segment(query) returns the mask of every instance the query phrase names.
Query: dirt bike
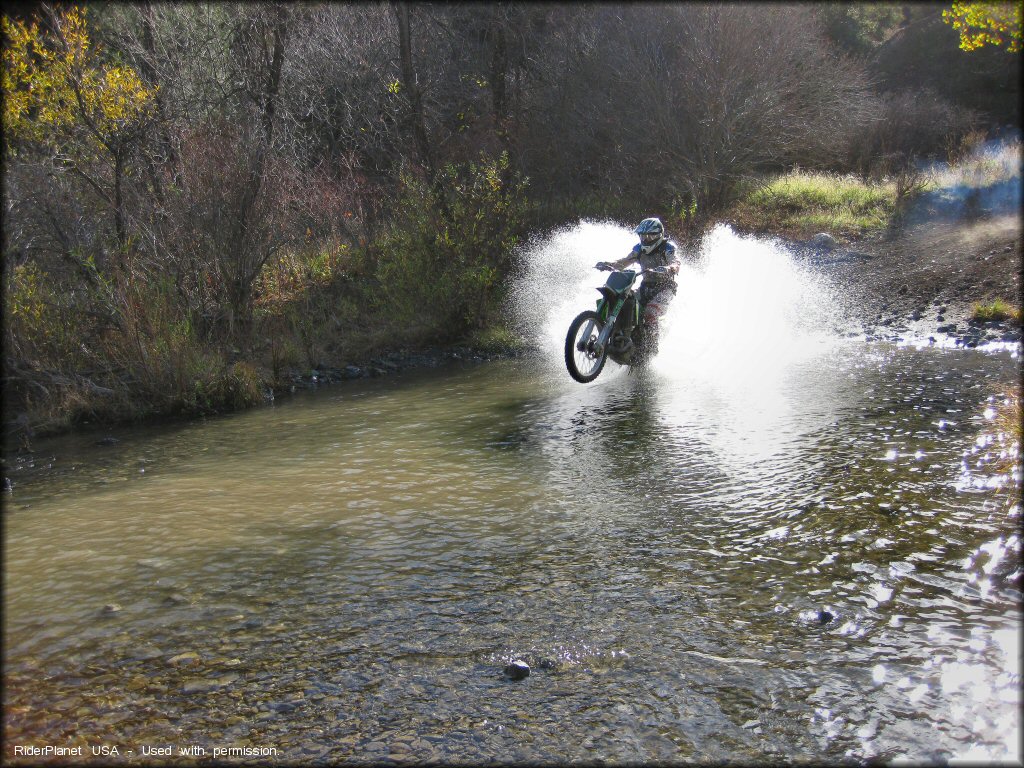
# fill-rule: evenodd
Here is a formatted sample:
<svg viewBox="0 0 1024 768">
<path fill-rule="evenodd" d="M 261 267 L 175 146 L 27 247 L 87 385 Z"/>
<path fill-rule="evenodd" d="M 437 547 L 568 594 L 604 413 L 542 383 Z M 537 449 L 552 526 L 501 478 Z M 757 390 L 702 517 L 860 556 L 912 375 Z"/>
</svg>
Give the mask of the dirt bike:
<svg viewBox="0 0 1024 768">
<path fill-rule="evenodd" d="M 596 289 L 601 293 L 596 310 L 583 311 L 570 324 L 565 343 L 565 362 L 570 375 L 578 382 L 587 383 L 596 379 L 603 369 L 608 358 L 621 365 L 635 368 L 649 360 L 656 347 L 656 342 L 641 321 L 641 308 L 634 285 L 641 276 L 649 274 L 664 274 L 664 268 L 659 267 L 648 270 L 617 270 L 602 262 L 597 265 L 598 269 L 611 271 L 604 285 Z"/>
</svg>

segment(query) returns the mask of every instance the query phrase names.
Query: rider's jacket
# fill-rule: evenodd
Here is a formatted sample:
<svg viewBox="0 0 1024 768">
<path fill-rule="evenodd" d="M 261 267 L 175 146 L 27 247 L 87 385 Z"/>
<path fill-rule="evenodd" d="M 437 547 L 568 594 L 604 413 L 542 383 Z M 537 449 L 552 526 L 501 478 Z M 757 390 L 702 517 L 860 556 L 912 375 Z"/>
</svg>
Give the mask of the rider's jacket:
<svg viewBox="0 0 1024 768">
<path fill-rule="evenodd" d="M 681 266 L 681 260 L 675 243 L 666 239 L 649 253 L 644 254 L 640 243 L 636 244 L 629 255 L 617 261 L 610 263 L 618 269 L 621 269 L 632 263 L 639 263 L 642 269 L 648 269 L 660 266 Z M 652 275 L 645 277 L 645 285 L 649 286 L 648 291 L 657 287 L 675 287 L 675 275 L 671 274 L 665 275 Z"/>
</svg>

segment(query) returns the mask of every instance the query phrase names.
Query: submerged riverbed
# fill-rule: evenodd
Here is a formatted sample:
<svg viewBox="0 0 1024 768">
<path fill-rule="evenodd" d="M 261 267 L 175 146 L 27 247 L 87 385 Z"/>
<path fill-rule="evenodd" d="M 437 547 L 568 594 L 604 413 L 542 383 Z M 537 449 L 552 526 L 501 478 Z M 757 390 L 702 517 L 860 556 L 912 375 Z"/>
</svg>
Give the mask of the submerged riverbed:
<svg viewBox="0 0 1024 768">
<path fill-rule="evenodd" d="M 15 487 L 5 500 L 5 758 L 16 762 L 15 745 L 119 745 L 120 755 L 159 747 L 250 748 L 293 761 L 639 761 L 1007 758 L 1019 755 L 1020 513 L 1009 479 L 989 468 L 1007 447 L 988 417 L 1003 396 L 1019 385 L 1019 359 L 1007 353 L 921 349 L 834 340 L 804 347 L 782 365 L 767 368 L 751 353 L 747 370 L 703 364 L 709 351 L 666 358 L 645 378 L 610 370 L 593 385 L 579 386 L 547 358 L 503 361 L 337 385 L 260 410 L 171 428 L 120 431 L 113 446 L 82 435 L 43 442 L 10 473 Z M 501 673 L 513 658 L 529 662 L 533 673 L 516 683 Z"/>
</svg>

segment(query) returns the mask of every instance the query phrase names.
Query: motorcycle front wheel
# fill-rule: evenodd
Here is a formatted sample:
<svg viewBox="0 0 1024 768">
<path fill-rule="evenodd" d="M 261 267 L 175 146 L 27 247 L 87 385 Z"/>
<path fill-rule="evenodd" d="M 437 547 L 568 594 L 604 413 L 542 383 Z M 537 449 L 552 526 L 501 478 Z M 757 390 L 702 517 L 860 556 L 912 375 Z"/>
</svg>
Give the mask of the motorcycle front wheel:
<svg viewBox="0 0 1024 768">
<path fill-rule="evenodd" d="M 565 360 L 567 368 L 572 378 L 581 383 L 592 382 L 601 372 L 607 359 L 607 348 L 595 351 L 595 344 L 605 324 L 595 311 L 584 311 L 574 319 L 569 328 L 565 344 Z"/>
</svg>

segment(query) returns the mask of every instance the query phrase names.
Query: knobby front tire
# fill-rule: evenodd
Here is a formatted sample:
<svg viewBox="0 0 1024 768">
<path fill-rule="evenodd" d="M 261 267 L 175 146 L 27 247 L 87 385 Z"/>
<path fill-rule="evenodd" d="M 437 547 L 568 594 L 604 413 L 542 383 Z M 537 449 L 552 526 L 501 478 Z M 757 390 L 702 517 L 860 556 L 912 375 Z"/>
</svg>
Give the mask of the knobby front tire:
<svg viewBox="0 0 1024 768">
<path fill-rule="evenodd" d="M 604 327 L 604 323 L 595 311 L 584 311 L 574 319 L 569 328 L 565 344 L 565 358 L 566 366 L 572 378 L 581 383 L 588 383 L 596 379 L 604 367 L 607 357 L 607 347 L 598 354 L 594 352 L 594 344 Z M 591 329 L 590 334 L 585 333 L 589 325 Z"/>
</svg>

